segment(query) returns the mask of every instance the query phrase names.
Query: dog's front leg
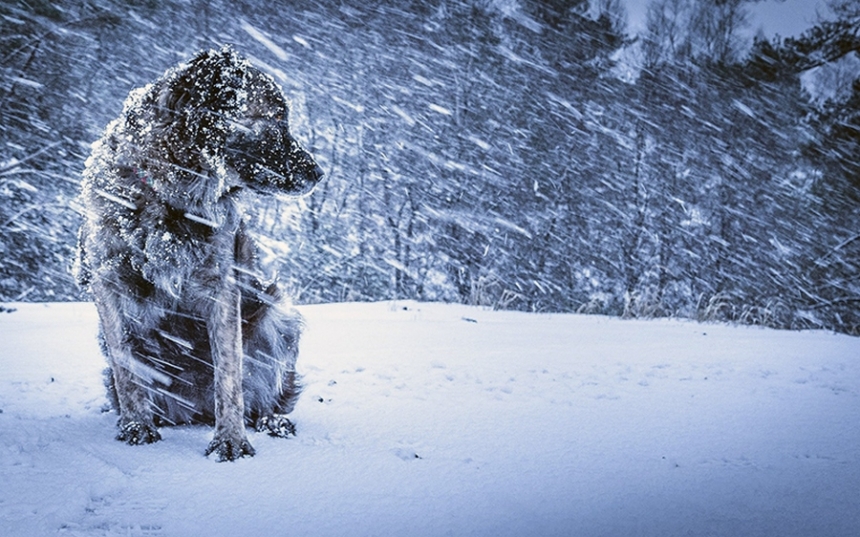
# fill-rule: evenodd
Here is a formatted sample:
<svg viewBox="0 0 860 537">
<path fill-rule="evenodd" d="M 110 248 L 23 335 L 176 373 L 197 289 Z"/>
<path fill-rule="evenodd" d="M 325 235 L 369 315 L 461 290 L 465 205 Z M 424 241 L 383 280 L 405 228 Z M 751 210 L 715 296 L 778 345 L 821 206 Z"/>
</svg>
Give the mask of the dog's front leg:
<svg viewBox="0 0 860 537">
<path fill-rule="evenodd" d="M 132 445 L 146 444 L 158 441 L 161 437 L 155 426 L 149 399 L 144 386 L 151 380 L 139 373 L 146 373 L 145 367 L 136 361 L 128 347 L 123 326 L 123 311 L 120 305 L 122 300 L 106 286 L 94 281 L 93 290 L 96 300 L 96 306 L 99 313 L 101 331 L 119 405 L 120 420 L 118 425 L 120 429 L 116 439 Z"/>
<path fill-rule="evenodd" d="M 220 461 L 231 461 L 244 456 L 254 456 L 254 450 L 247 439 L 244 421 L 244 402 L 242 380 L 242 367 L 243 351 L 241 337 L 240 293 L 236 285 L 228 285 L 226 289 L 218 296 L 208 323 L 208 331 L 214 363 L 215 376 L 214 380 L 215 418 L 216 423 L 214 437 L 206 451 L 207 456 L 214 452 Z"/>
</svg>

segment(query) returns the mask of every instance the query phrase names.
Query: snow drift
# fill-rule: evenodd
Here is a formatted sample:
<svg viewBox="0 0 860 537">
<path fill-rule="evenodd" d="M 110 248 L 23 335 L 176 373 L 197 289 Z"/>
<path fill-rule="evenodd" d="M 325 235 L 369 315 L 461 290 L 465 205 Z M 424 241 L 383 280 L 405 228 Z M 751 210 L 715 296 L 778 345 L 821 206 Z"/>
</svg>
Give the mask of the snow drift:
<svg viewBox="0 0 860 537">
<path fill-rule="evenodd" d="M 212 431 L 207 427 L 165 428 L 159 444 L 132 447 L 113 440 L 116 414 L 103 412 L 102 359 L 95 340 L 97 318 L 92 304 L 16 304 L 17 312 L 0 314 L 0 527 L 5 536 L 219 535 L 502 535 L 643 535 L 848 536 L 860 525 L 860 339 L 820 332 L 790 332 L 676 321 L 625 321 L 593 316 L 524 314 L 448 305 L 390 302 L 302 307 L 309 326 L 298 363 L 308 386 L 293 415 L 299 436 L 286 440 L 253 434 L 257 457 L 218 465 L 200 453 Z"/>
</svg>

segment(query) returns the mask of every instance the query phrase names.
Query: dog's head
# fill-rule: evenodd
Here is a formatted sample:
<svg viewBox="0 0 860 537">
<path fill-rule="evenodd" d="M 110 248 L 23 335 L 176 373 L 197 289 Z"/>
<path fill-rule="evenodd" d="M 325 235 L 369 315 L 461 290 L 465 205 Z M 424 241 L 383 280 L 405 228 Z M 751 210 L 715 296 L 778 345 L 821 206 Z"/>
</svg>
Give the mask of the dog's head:
<svg viewBox="0 0 860 537">
<path fill-rule="evenodd" d="M 309 192 L 322 178 L 323 172 L 313 159 L 290 134 L 288 122 L 289 106 L 280 89 L 272 78 L 253 66 L 228 46 L 218 50 L 202 52 L 172 72 L 156 99 L 160 123 L 164 126 L 165 144 L 176 164 L 193 168 L 195 162 L 206 162 L 208 167 L 217 170 L 223 166 L 231 176 L 238 177 L 239 183 L 230 187 L 248 187 L 254 190 L 299 195 Z"/>
</svg>

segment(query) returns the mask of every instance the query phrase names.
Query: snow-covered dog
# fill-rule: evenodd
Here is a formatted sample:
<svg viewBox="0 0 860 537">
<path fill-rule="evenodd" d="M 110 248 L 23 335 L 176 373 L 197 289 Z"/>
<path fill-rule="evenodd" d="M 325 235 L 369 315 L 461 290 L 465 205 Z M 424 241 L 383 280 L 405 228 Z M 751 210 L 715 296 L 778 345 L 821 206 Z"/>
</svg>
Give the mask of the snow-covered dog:
<svg viewBox="0 0 860 537">
<path fill-rule="evenodd" d="M 285 304 L 276 285 L 261 273 L 254 243 L 242 218 L 247 192 L 305 194 L 323 177 L 319 167 L 288 133 L 288 104 L 272 78 L 250 65 L 228 46 L 218 51 L 207 51 L 172 69 L 154 83 L 131 92 L 120 117 L 109 124 L 86 163 L 81 199 L 85 215 L 79 238 L 78 281 L 91 289 L 100 316 L 101 340 L 110 367 L 108 387 L 120 416 L 118 439 L 131 444 L 147 444 L 161 439 L 156 426 L 186 423 L 215 423 L 215 436 L 205 452 L 227 461 L 255 453 L 245 433 L 246 424 L 281 437 L 295 432 L 287 417 L 300 393 L 294 369 L 302 318 Z"/>
</svg>

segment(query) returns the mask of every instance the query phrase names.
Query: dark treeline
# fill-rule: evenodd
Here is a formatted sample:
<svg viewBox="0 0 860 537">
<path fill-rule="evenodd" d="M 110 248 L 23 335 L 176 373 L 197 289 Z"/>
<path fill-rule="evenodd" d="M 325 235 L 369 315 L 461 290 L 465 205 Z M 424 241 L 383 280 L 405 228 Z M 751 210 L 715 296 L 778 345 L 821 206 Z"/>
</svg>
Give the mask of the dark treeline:
<svg viewBox="0 0 860 537">
<path fill-rule="evenodd" d="M 129 90 L 149 82 L 198 49 L 231 43 L 279 81 L 293 101 L 292 129 L 327 171 L 327 179 L 310 198 L 288 201 L 264 200 L 257 227 L 267 256 L 275 258 L 298 303 L 405 298 L 452 301 L 534 311 L 575 311 L 630 316 L 670 316 L 860 333 L 860 82 L 850 68 L 860 49 L 860 8 L 854 0 L 834 4 L 834 16 L 796 38 L 742 42 L 747 3 L 740 0 L 653 0 L 643 35 L 629 36 L 618 0 L 463 0 L 413 1 L 294 0 L 289 2 L 97 0 L 58 3 L 25 0 L 0 4 L 0 301 L 81 299 L 69 274 L 79 217 L 73 200 L 90 144 L 117 113 Z"/>
</svg>

